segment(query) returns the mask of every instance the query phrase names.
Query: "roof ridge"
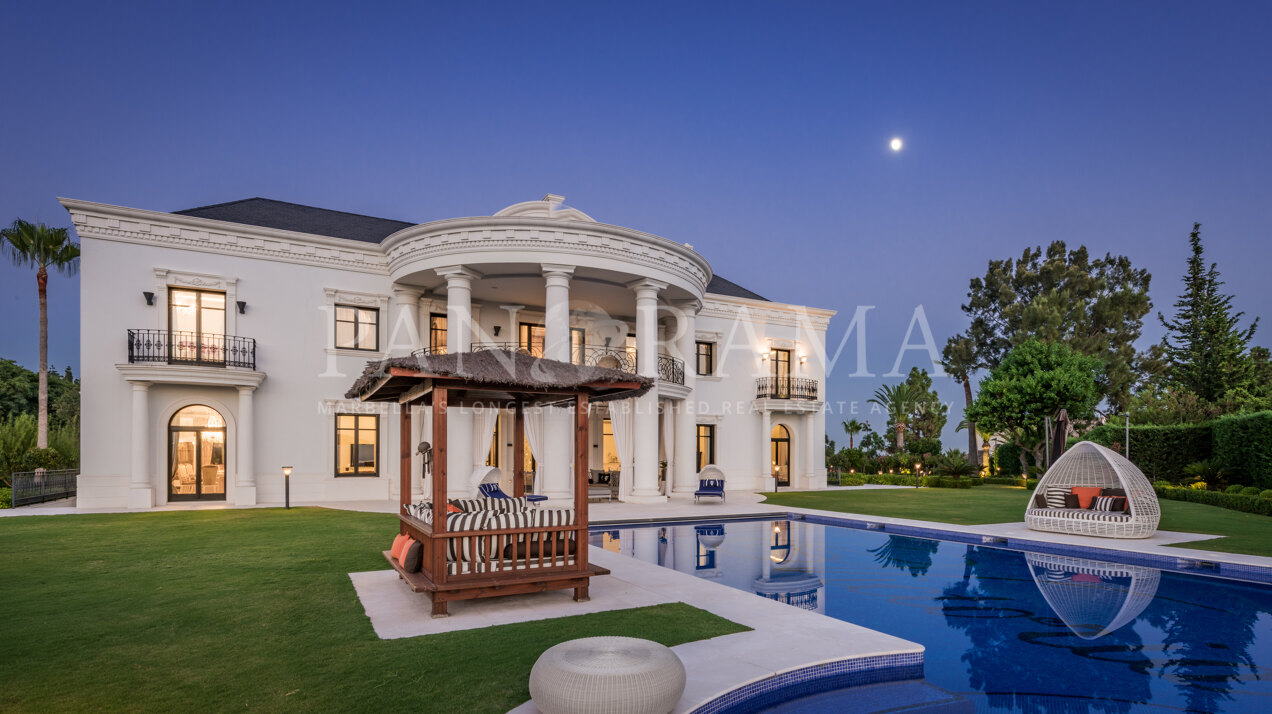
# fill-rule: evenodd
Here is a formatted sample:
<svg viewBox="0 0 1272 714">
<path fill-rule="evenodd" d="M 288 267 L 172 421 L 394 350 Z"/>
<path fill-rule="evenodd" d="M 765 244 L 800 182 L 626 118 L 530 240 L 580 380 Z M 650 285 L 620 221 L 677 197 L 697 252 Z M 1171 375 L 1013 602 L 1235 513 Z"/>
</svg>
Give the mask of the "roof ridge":
<svg viewBox="0 0 1272 714">
<path fill-rule="evenodd" d="M 302 208 L 342 214 L 355 217 L 399 223 L 410 226 L 419 224 L 412 222 L 335 209 L 327 208 L 263 197 L 257 196 L 231 201 L 185 209 L 173 213 L 181 214 L 196 211 L 233 205 L 255 200 L 264 201 Z"/>
</svg>

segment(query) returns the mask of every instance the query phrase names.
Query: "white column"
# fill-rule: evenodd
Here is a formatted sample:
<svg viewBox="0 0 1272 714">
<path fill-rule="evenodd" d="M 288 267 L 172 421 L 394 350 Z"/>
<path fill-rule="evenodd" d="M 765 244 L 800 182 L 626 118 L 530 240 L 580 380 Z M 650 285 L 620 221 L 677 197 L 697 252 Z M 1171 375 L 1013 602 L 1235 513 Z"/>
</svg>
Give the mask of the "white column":
<svg viewBox="0 0 1272 714">
<path fill-rule="evenodd" d="M 803 442 L 805 447 L 801 467 L 802 476 L 800 486 L 802 488 L 811 488 L 815 480 L 816 468 L 819 460 L 817 452 L 815 438 L 817 431 L 816 426 L 815 413 L 810 412 L 805 414 L 803 431 L 804 435 Z M 822 444 L 822 460 L 824 460 L 824 444 Z"/>
<path fill-rule="evenodd" d="M 633 556 L 639 560 L 654 564 L 658 564 L 658 528 L 635 528 L 633 532 Z"/>
<path fill-rule="evenodd" d="M 678 305 L 681 311 L 678 319 L 679 334 L 676 342 L 677 354 L 685 363 L 685 386 L 690 391 L 685 399 L 679 403 L 675 416 L 676 422 L 675 426 L 676 434 L 672 467 L 673 493 L 691 493 L 697 489 L 696 442 L 697 438 L 695 409 L 697 397 L 696 390 L 696 312 L 701 306 L 696 300 Z"/>
<path fill-rule="evenodd" d="M 409 354 L 421 347 L 419 324 L 420 320 L 419 302 L 422 293 L 418 290 L 394 285 L 393 291 L 387 349 L 391 355 Z"/>
<path fill-rule="evenodd" d="M 237 441 L 236 484 L 234 499 L 235 505 L 255 505 L 257 501 L 257 493 L 254 454 L 254 414 L 253 401 L 254 387 L 240 386 L 238 390 Z"/>
<path fill-rule="evenodd" d="M 472 281 L 481 275 L 475 271 L 459 265 L 435 269 L 436 273 L 447 280 L 447 330 L 448 352 L 469 352 L 471 347 L 472 325 L 472 312 L 471 297 Z"/>
<path fill-rule="evenodd" d="M 759 473 L 757 483 L 763 491 L 772 491 L 775 487 L 775 480 L 772 475 L 771 413 L 763 409 L 760 413 L 761 420 L 759 445 Z"/>
<path fill-rule="evenodd" d="M 542 269 L 545 280 L 545 341 L 544 358 L 566 362 L 570 362 L 569 288 L 574 266 L 549 264 L 543 264 Z"/>
<path fill-rule="evenodd" d="M 657 390 L 653 389 L 635 400 L 634 428 L 633 489 L 629 498 L 631 502 L 646 503 L 666 501 L 666 496 L 658 491 L 658 439 Z M 648 278 L 629 284 L 636 294 L 637 372 L 642 376 L 656 379 L 658 350 L 657 339 L 657 294 L 668 285 Z"/>
<path fill-rule="evenodd" d="M 149 382 L 132 382 L 131 476 L 128 497 L 128 507 L 134 509 L 148 509 L 154 507 L 154 489 L 150 479 L 149 465 L 150 451 L 150 427 L 148 409 L 148 396 Z"/>
</svg>

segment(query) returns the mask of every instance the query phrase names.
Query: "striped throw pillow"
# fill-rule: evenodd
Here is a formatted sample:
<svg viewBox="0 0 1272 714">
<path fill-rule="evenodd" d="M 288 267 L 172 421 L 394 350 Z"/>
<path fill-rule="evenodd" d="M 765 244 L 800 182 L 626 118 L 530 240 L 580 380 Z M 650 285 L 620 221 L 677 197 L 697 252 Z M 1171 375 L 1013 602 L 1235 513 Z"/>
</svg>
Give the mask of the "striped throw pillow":
<svg viewBox="0 0 1272 714">
<path fill-rule="evenodd" d="M 1048 488 L 1045 496 L 1048 508 L 1065 508 L 1065 496 L 1070 493 L 1068 489 L 1060 488 Z"/>
<path fill-rule="evenodd" d="M 1116 510 L 1121 510 L 1120 506 L 1117 502 L 1125 499 L 1113 496 L 1099 496 L 1094 499 L 1091 510 L 1109 512 Z"/>
</svg>

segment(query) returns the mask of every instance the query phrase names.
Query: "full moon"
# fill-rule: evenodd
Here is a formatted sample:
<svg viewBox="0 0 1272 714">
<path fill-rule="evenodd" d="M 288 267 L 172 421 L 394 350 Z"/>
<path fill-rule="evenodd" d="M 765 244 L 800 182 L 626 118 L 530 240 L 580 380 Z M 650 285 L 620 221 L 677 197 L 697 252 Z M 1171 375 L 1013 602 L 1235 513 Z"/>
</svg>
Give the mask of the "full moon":
<svg viewBox="0 0 1272 714">
<path fill-rule="evenodd" d="M 901 150 L 903 146 L 903 141 L 899 138 L 892 138 L 890 142 L 890 147 L 895 153 Z"/>
</svg>

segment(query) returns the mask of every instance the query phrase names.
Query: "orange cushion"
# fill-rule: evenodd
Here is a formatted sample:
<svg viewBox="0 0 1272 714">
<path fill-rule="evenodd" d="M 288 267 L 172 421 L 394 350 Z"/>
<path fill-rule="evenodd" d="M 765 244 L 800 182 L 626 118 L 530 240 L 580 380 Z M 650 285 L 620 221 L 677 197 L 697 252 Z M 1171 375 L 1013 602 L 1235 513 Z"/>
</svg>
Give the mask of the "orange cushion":
<svg viewBox="0 0 1272 714">
<path fill-rule="evenodd" d="M 403 546 L 410 537 L 405 534 L 399 534 L 394 540 L 390 553 L 391 557 L 395 559 L 399 558 L 401 554 Z"/>
<path fill-rule="evenodd" d="M 1100 487 L 1072 487 L 1071 492 L 1079 498 L 1079 507 L 1083 509 L 1088 509 L 1092 504 L 1095 497 L 1099 496 L 1102 490 Z"/>
<path fill-rule="evenodd" d="M 453 504 L 448 503 L 447 508 L 447 513 L 460 513 L 464 512 L 463 510 Z"/>
<path fill-rule="evenodd" d="M 410 548 L 416 541 L 411 536 L 406 536 L 401 548 L 396 558 L 401 562 Z"/>
</svg>

